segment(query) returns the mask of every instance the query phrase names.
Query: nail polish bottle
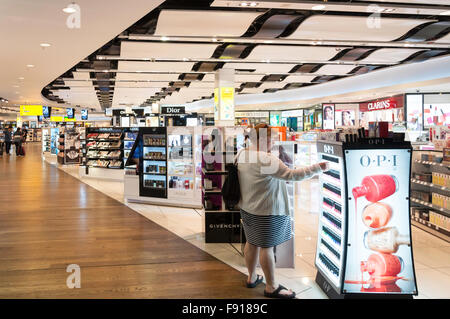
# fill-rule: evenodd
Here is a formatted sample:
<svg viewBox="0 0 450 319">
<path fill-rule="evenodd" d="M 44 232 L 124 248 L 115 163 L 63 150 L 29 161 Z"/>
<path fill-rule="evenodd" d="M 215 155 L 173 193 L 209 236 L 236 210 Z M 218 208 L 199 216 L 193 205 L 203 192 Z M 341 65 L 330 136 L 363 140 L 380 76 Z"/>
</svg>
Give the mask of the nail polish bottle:
<svg viewBox="0 0 450 319">
<path fill-rule="evenodd" d="M 362 216 L 363 223 L 370 228 L 378 228 L 386 226 L 392 216 L 392 208 L 388 204 L 380 202 L 375 202 L 377 203 L 372 203 L 366 206 L 363 211 Z"/>
</svg>

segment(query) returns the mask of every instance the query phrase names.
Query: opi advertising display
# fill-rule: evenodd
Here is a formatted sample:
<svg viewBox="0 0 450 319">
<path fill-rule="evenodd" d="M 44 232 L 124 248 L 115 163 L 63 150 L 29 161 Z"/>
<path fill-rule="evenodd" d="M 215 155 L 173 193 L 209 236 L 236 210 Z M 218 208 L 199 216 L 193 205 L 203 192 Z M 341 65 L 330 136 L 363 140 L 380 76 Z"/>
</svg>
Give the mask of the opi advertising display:
<svg viewBox="0 0 450 319">
<path fill-rule="evenodd" d="M 330 162 L 330 170 L 320 176 L 322 198 L 316 258 L 316 266 L 319 270 L 316 280 L 323 290 L 332 298 L 343 298 L 347 295 L 364 294 L 375 294 L 388 296 L 410 297 L 417 294 L 414 266 L 412 254 L 410 217 L 409 210 L 411 147 L 410 143 L 383 141 L 383 145 L 318 141 L 319 160 Z"/>
<path fill-rule="evenodd" d="M 363 292 L 368 293 L 389 293 L 416 294 L 415 276 L 412 255 L 409 209 L 409 193 L 411 149 L 377 149 L 370 152 L 366 150 L 345 150 L 345 158 L 347 169 L 351 168 L 352 174 L 348 174 L 347 189 L 349 198 L 348 213 L 348 242 L 344 290 L 351 293 Z"/>
</svg>

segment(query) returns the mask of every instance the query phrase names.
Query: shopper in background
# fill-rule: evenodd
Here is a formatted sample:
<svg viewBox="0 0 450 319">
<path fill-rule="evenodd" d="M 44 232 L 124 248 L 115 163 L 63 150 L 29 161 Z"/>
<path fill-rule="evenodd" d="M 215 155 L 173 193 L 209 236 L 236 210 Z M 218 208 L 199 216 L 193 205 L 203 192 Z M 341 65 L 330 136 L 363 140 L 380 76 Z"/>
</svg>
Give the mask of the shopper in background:
<svg viewBox="0 0 450 319">
<path fill-rule="evenodd" d="M 0 157 L 3 156 L 3 150 L 5 142 L 5 134 L 3 130 L 1 131 L 0 132 Z"/>
<path fill-rule="evenodd" d="M 8 127 L 8 128 L 4 130 L 5 140 L 5 151 L 7 155 L 10 155 L 10 152 L 12 140 L 12 131 L 11 127 Z"/>
<path fill-rule="evenodd" d="M 26 128 L 26 127 L 22 129 L 22 143 L 25 143 L 26 141 L 28 130 Z"/>
<path fill-rule="evenodd" d="M 23 138 L 21 129 L 18 127 L 16 131 L 14 132 L 13 137 L 13 141 L 15 145 L 16 151 L 16 156 L 22 156 L 21 151 L 22 146 L 22 142 Z"/>
<path fill-rule="evenodd" d="M 274 247 L 292 239 L 292 228 L 286 181 L 300 181 L 328 169 L 328 164 L 324 162 L 308 167 L 300 169 L 290 169 L 277 157 L 269 153 L 271 149 L 271 128 L 266 124 L 258 124 L 254 130 L 254 134 L 250 134 L 250 146 L 237 155 L 238 171 L 241 195 L 241 199 L 239 203 L 243 225 L 247 241 L 244 252 L 245 260 L 248 271 L 247 288 L 253 288 L 263 281 L 263 277 L 256 274 L 256 267 L 258 258 L 266 279 L 266 287 L 264 293 L 265 297 L 289 299 L 296 297 L 294 292 L 277 283 L 274 272 L 275 268 Z"/>
</svg>

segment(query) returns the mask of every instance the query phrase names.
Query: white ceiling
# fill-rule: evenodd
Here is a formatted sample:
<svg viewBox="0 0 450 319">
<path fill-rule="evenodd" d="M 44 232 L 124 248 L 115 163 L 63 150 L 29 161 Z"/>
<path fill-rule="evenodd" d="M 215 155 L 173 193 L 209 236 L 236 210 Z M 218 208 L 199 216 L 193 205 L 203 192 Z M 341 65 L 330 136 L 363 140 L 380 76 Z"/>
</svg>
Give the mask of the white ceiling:
<svg viewBox="0 0 450 319">
<path fill-rule="evenodd" d="M 0 37 L 2 41 L 2 48 L 0 52 L 0 62 L 2 66 L 0 74 L 0 96 L 9 99 L 11 103 L 52 104 L 42 98 L 41 93 L 42 88 L 90 54 L 106 43 L 163 2 L 162 0 L 135 0 L 132 5 L 126 5 L 120 0 L 76 0 L 81 9 L 81 29 L 69 29 L 66 24 L 68 15 L 61 10 L 68 5 L 70 1 L 41 0 L 37 1 L 17 0 L 1 0 L 0 5 Z M 42 49 L 40 43 L 50 43 L 51 47 Z M 27 64 L 33 64 L 35 68 L 27 68 Z M 21 76 L 25 80 L 17 80 Z M 19 88 L 13 87 L 19 84 Z"/>
<path fill-rule="evenodd" d="M 144 42 L 122 41 L 120 57 L 130 59 L 148 59 L 152 58 L 157 59 L 181 59 L 185 58 L 200 59 L 209 59 L 212 55 L 217 47 L 217 44 L 202 44 L 180 43 L 150 42 Z"/>
<path fill-rule="evenodd" d="M 252 22 L 263 13 L 256 12 L 222 11 L 223 10 L 209 11 L 206 15 L 203 10 L 162 10 L 159 16 L 155 35 L 164 36 L 192 36 L 190 35 L 215 37 L 219 36 L 224 37 L 238 37 L 244 34 Z"/>
<path fill-rule="evenodd" d="M 314 15 L 308 18 L 297 28 L 298 29 L 286 38 L 291 39 L 322 40 L 337 40 L 343 41 L 347 40 L 360 41 L 392 41 L 400 37 L 413 28 L 421 24 L 428 22 L 433 20 L 424 20 L 378 17 L 374 16 L 372 20 L 365 17 L 331 16 Z"/>
</svg>

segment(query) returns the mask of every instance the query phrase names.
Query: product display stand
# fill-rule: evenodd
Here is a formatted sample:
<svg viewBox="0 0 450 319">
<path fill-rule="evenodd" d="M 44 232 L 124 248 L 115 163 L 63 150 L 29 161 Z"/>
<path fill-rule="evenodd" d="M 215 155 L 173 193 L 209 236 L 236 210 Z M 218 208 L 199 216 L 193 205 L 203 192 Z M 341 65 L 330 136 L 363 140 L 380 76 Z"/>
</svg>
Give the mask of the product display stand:
<svg viewBox="0 0 450 319">
<path fill-rule="evenodd" d="M 127 168 L 124 178 L 124 202 L 142 203 L 191 208 L 201 208 L 201 193 L 200 189 L 201 163 L 201 135 L 195 132 L 195 127 L 140 127 L 138 136 L 130 150 L 128 157 L 133 155 L 138 145 L 141 150 L 139 160 L 139 175 L 135 175 L 135 170 Z M 133 165 L 130 158 L 127 166 Z"/>
<path fill-rule="evenodd" d="M 57 141 L 57 147 L 58 151 L 57 156 L 57 163 L 63 165 L 64 163 L 65 156 L 64 153 L 64 143 L 65 137 L 64 139 L 65 133 L 65 128 L 60 128 L 59 131 L 59 133 Z"/>
<path fill-rule="evenodd" d="M 450 162 L 442 162 L 442 151 L 424 151 L 414 150 L 413 155 L 411 185 L 412 190 L 411 195 L 411 221 L 413 225 L 430 233 L 446 241 L 450 242 Z"/>
<path fill-rule="evenodd" d="M 108 127 L 90 127 L 86 129 L 86 137 L 83 146 L 83 161 L 84 167 L 80 167 L 80 175 L 86 177 L 123 181 L 123 145 L 124 129 L 122 128 Z"/>
<path fill-rule="evenodd" d="M 243 230 L 240 218 L 240 209 L 237 207 L 227 207 L 222 199 L 221 190 L 226 174 L 227 176 L 226 165 L 227 161 L 233 160 L 238 148 L 233 147 L 229 151 L 225 147 L 225 142 L 227 138 L 225 134 L 227 128 L 227 134 L 231 128 L 219 127 L 208 127 L 203 132 L 202 144 L 203 154 L 202 166 L 203 180 L 203 200 L 205 211 L 205 243 L 244 243 L 245 239 L 243 235 Z M 239 145 L 239 143 L 233 143 L 233 145 Z"/>
<path fill-rule="evenodd" d="M 349 143 L 326 141 L 317 141 L 319 161 L 328 161 L 331 169 L 321 175 L 319 180 L 321 192 L 319 228 L 315 263 L 318 270 L 316 281 L 328 296 L 332 298 L 412 298 L 417 292 L 411 242 L 411 225 L 409 216 L 411 145 L 406 142 L 394 142 L 389 139 L 364 139 L 360 142 Z"/>
</svg>

